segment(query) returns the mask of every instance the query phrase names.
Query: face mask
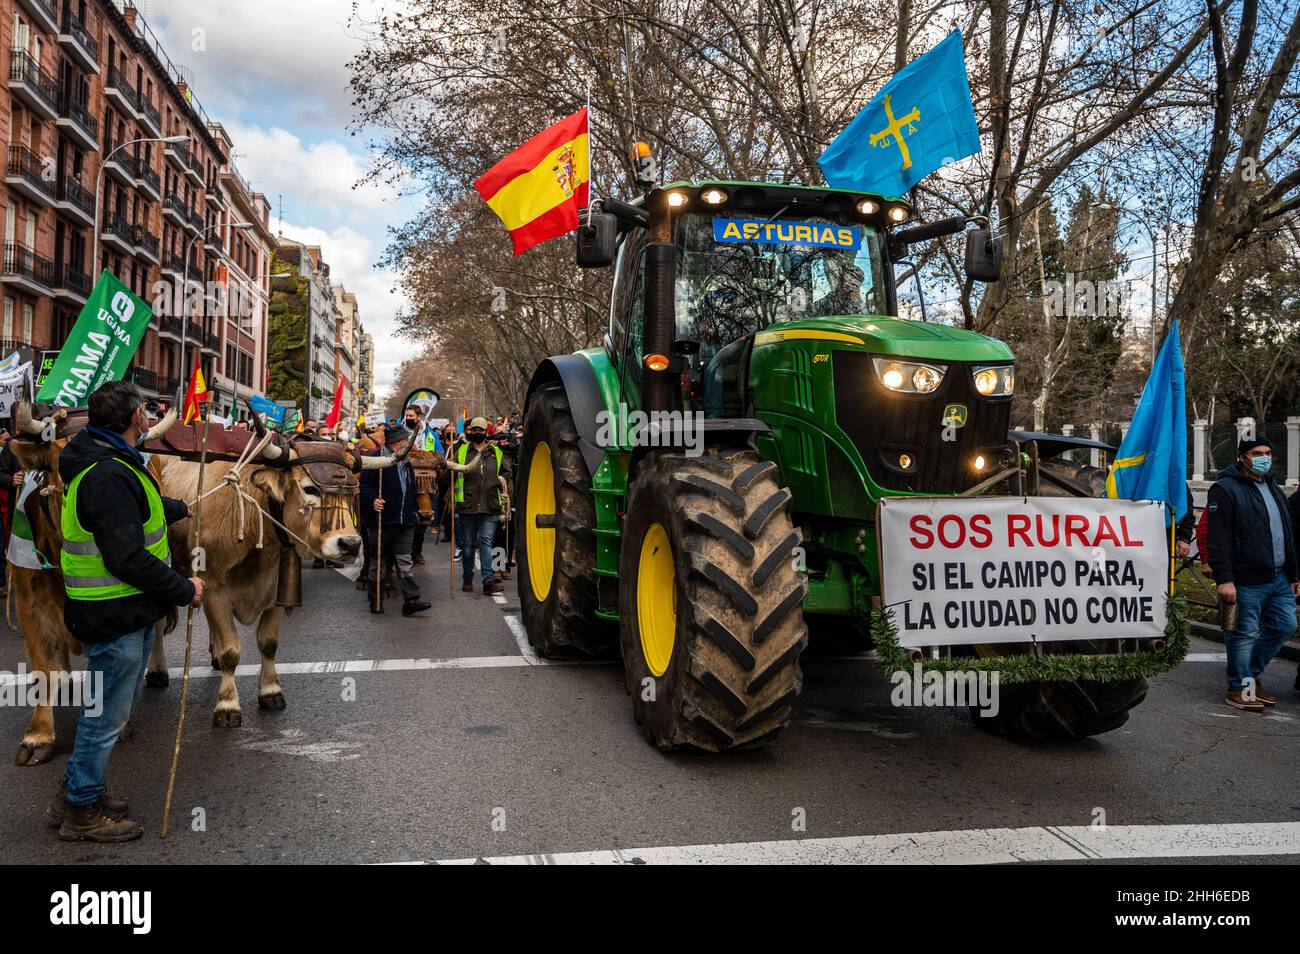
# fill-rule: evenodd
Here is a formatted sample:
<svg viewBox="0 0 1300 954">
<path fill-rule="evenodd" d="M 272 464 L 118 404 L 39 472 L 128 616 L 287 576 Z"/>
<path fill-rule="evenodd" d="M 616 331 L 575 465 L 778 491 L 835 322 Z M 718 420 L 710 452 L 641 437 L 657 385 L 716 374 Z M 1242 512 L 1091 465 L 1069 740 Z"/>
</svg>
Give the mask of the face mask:
<svg viewBox="0 0 1300 954">
<path fill-rule="evenodd" d="M 474 433 L 470 435 L 470 440 L 472 443 L 479 444 L 486 441 L 486 434 Z"/>
<path fill-rule="evenodd" d="M 1250 467 L 1253 472 L 1259 475 L 1266 475 L 1270 472 L 1272 464 L 1272 460 L 1271 456 L 1260 456 L 1252 459 L 1250 463 Z"/>
<path fill-rule="evenodd" d="M 409 432 L 414 432 L 417 426 L 417 422 L 410 419 L 405 419 L 403 425 L 405 430 Z"/>
</svg>

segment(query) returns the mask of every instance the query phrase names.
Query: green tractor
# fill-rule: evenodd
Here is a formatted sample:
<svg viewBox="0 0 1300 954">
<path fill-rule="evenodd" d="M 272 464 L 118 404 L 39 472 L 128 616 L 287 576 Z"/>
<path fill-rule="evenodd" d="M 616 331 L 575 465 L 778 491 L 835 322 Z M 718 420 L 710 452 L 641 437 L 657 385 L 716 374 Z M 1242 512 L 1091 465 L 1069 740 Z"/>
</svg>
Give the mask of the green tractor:
<svg viewBox="0 0 1300 954">
<path fill-rule="evenodd" d="M 579 266 L 614 268 L 610 322 L 602 346 L 542 361 L 529 384 L 516 489 L 520 512 L 518 585 L 529 642 L 544 656 L 621 654 L 636 721 L 655 746 L 718 751 L 765 745 L 787 725 L 802 684 L 800 658 L 813 631 L 867 649 L 880 591 L 875 519 L 878 500 L 888 496 L 1025 491 L 1022 444 L 1009 435 L 1015 357 L 1007 344 L 963 329 L 898 318 L 894 267 L 911 243 L 966 230 L 966 271 L 975 280 L 996 280 L 1000 270 L 1000 241 L 961 217 L 901 230 L 913 210 L 899 198 L 798 185 L 713 181 L 653 187 L 632 203 L 605 198 L 578 231 Z M 1118 727 L 1147 691 L 1143 678 L 1029 683 L 1005 688 L 992 729 L 1035 737 L 1082 737 Z M 1054 644 L 1051 652 L 1102 653 L 1105 644 Z M 972 655 L 1033 651 L 1028 646 L 968 647 Z M 1053 482 L 1084 494 L 1077 474 Z"/>
</svg>

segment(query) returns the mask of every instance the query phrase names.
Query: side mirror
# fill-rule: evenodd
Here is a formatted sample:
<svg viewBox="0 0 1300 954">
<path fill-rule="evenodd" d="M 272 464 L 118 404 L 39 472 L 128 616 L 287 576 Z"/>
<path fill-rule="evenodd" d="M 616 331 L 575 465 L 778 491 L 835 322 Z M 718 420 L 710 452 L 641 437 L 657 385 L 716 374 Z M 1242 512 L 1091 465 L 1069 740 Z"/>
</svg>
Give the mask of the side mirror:
<svg viewBox="0 0 1300 954">
<path fill-rule="evenodd" d="M 618 236 L 617 221 L 613 215 L 604 212 L 591 214 L 589 222 L 584 215 L 577 231 L 576 264 L 582 268 L 596 268 L 609 266 L 614 262 L 617 254 L 617 242 Z"/>
<path fill-rule="evenodd" d="M 966 232 L 965 269 L 967 275 L 975 281 L 994 282 L 1000 280 L 1003 260 L 1003 238 L 994 237 L 990 229 L 974 229 Z"/>
</svg>

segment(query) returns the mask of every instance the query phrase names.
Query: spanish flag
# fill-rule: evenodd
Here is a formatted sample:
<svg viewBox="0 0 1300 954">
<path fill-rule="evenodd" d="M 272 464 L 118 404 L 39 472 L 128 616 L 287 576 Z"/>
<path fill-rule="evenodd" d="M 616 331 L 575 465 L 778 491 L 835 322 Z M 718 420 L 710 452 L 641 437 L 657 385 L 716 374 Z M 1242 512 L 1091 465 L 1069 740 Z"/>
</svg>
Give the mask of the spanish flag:
<svg viewBox="0 0 1300 954">
<path fill-rule="evenodd" d="M 578 210 L 588 203 L 588 112 L 585 107 L 543 131 L 505 157 L 475 181 L 474 186 L 510 232 L 516 256 L 539 243 L 575 230 L 579 224 Z"/>
<path fill-rule="evenodd" d="M 210 397 L 201 369 L 199 357 L 197 354 L 194 368 L 184 400 L 182 424 L 187 425 L 200 418 L 201 414 L 200 404 L 209 401 Z"/>
</svg>

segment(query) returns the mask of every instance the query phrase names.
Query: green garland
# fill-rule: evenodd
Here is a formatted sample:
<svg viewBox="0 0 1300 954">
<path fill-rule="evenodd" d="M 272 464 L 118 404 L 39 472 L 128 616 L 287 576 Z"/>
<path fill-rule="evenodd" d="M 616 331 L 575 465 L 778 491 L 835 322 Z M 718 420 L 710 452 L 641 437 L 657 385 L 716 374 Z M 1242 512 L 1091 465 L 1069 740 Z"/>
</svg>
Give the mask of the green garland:
<svg viewBox="0 0 1300 954">
<path fill-rule="evenodd" d="M 920 661 L 923 671 L 997 671 L 1002 684 L 1035 682 L 1089 680 L 1112 682 L 1152 676 L 1171 670 L 1181 663 L 1189 649 L 1188 607 L 1184 596 L 1178 595 L 1168 600 L 1165 648 L 1159 652 L 1143 651 L 1118 655 L 1094 655 L 1072 654 L 1038 656 L 1021 654 L 1007 656 L 926 658 Z M 915 664 L 900 644 L 892 610 L 872 611 L 870 626 L 880 671 L 888 677 L 898 671 L 912 672 Z"/>
</svg>

